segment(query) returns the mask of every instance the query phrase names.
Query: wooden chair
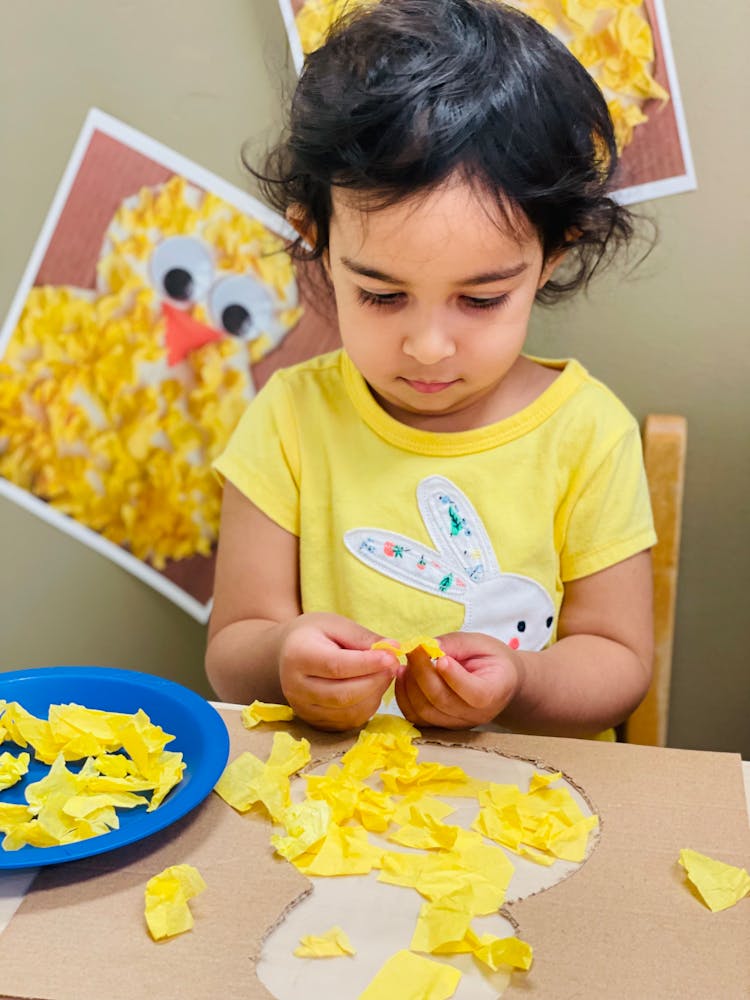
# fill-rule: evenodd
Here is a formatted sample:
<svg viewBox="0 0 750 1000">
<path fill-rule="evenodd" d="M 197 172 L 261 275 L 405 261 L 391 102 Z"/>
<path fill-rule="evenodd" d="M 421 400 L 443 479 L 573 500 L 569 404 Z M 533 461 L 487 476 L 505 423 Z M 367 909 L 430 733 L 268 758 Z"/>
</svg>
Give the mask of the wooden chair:
<svg viewBox="0 0 750 1000">
<path fill-rule="evenodd" d="M 655 646 L 653 679 L 645 699 L 623 725 L 622 734 L 626 742 L 655 746 L 665 746 L 667 738 L 677 579 L 680 546 L 687 428 L 686 418 L 680 416 L 654 414 L 646 418 L 643 430 L 644 458 L 658 541 L 652 551 L 653 565 Z"/>
</svg>

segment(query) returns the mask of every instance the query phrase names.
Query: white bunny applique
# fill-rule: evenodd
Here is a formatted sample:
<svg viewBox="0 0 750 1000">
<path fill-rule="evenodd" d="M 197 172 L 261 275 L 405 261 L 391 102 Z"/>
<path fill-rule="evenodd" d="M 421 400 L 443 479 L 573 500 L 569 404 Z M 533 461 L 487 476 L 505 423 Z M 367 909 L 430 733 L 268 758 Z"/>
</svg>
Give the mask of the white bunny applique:
<svg viewBox="0 0 750 1000">
<path fill-rule="evenodd" d="M 470 501 L 457 486 L 443 476 L 429 476 L 416 486 L 418 507 L 436 550 L 430 549 L 413 539 L 377 528 L 358 528 L 345 532 L 344 541 L 349 551 L 366 565 L 389 577 L 422 591 L 450 599 L 466 607 L 462 630 L 481 632 L 497 638 L 512 647 L 531 651 L 543 648 L 551 637 L 555 611 L 553 601 L 544 587 L 531 578 L 501 571 L 485 527 Z"/>
</svg>

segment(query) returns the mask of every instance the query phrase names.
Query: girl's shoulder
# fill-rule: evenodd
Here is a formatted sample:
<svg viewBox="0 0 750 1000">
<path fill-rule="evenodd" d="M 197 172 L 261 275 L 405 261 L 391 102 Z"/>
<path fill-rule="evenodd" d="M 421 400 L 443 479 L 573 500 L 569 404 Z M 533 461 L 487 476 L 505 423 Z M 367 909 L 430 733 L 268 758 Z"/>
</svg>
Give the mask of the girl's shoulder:
<svg viewBox="0 0 750 1000">
<path fill-rule="evenodd" d="M 339 349 L 305 359 L 290 365 L 283 366 L 275 370 L 266 383 L 264 387 L 283 384 L 288 387 L 297 387 L 309 382 L 337 377 L 341 371 L 342 349 Z"/>
<path fill-rule="evenodd" d="M 611 423 L 624 429 L 629 428 L 637 421 L 621 398 L 604 382 L 590 373 L 580 361 L 574 358 L 552 359 L 526 355 L 527 360 L 534 363 L 537 373 L 536 377 L 541 390 L 540 399 L 547 395 L 554 396 L 560 413 L 568 419 L 585 422 L 589 420 Z"/>
</svg>

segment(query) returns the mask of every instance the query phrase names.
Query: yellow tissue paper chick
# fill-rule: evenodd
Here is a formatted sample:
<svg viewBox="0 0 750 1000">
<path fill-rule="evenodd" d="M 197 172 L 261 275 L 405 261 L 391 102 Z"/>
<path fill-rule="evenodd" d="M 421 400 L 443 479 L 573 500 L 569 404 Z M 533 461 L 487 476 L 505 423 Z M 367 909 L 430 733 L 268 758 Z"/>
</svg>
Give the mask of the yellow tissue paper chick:
<svg viewBox="0 0 750 1000">
<path fill-rule="evenodd" d="M 746 870 L 723 863 L 690 849 L 680 850 L 679 864 L 685 869 L 688 878 L 706 904 L 714 913 L 731 907 L 750 894 L 750 877 Z"/>
<path fill-rule="evenodd" d="M 669 101 L 669 95 L 651 75 L 655 56 L 652 30 L 644 4 L 636 0 L 508 0 L 511 4 L 536 20 L 560 39 L 586 68 L 605 93 L 615 129 L 616 141 L 620 151 L 632 141 L 634 130 L 648 119 L 641 109 L 646 100 Z M 303 53 L 310 53 L 322 45 L 332 24 L 342 15 L 356 8 L 372 5 L 375 0 L 306 0 L 296 16 L 295 22 Z"/>
<path fill-rule="evenodd" d="M 293 951 L 297 957 L 319 958 L 338 957 L 346 955 L 355 955 L 356 953 L 346 933 L 339 926 L 335 926 L 320 936 L 310 935 L 305 936 L 300 939 L 300 945 Z"/>
<path fill-rule="evenodd" d="M 149 932 L 154 940 L 159 940 L 179 934 L 191 929 L 195 923 L 187 901 L 206 889 L 206 883 L 196 868 L 188 864 L 181 864 L 169 867 L 148 881 L 145 891 L 145 917 Z"/>
<path fill-rule="evenodd" d="M 97 267 L 96 289 L 44 285 L 32 288 L 0 366 L 0 475 L 160 570 L 169 561 L 210 554 L 218 533 L 221 487 L 211 468 L 255 391 L 250 366 L 277 345 L 301 316 L 295 272 L 282 238 L 226 201 L 175 176 L 163 184 L 146 188 L 121 203 L 106 232 Z"/>
</svg>

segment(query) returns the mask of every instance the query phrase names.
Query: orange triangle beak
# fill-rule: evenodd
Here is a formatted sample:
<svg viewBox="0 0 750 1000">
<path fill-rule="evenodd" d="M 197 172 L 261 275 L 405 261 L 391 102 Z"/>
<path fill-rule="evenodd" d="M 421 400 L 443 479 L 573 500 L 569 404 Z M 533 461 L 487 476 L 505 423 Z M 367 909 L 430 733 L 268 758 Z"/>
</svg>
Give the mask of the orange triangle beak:
<svg viewBox="0 0 750 1000">
<path fill-rule="evenodd" d="M 223 339 L 224 335 L 215 329 L 194 319 L 187 313 L 163 301 L 162 310 L 165 321 L 165 334 L 168 365 L 173 366 L 183 360 L 193 351 L 209 343 Z"/>
</svg>

